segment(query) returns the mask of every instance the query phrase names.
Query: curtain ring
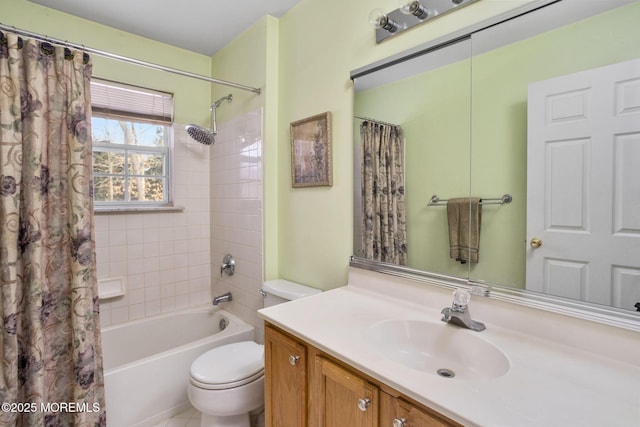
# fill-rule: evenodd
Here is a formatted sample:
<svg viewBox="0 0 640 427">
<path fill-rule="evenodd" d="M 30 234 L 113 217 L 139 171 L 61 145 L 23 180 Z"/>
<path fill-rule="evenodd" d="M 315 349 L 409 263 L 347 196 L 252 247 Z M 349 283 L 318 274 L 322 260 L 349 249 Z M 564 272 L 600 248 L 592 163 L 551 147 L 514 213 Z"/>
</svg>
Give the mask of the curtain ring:
<svg viewBox="0 0 640 427">
<path fill-rule="evenodd" d="M 83 62 L 86 66 L 90 61 L 90 55 L 86 52 L 86 48 L 84 44 L 82 44 L 82 52 Z"/>
</svg>

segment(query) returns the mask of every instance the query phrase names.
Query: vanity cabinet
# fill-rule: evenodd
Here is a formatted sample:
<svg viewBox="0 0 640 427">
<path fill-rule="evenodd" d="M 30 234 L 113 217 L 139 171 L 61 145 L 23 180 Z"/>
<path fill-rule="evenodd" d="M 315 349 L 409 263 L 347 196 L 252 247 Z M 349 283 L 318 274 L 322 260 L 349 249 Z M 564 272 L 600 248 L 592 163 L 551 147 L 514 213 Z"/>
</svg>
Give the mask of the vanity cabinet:
<svg viewBox="0 0 640 427">
<path fill-rule="evenodd" d="M 265 413 L 266 427 L 415 427 L 450 427 L 461 425 L 412 400 L 382 383 L 333 358 L 311 345 L 294 337 L 272 325 L 265 323 Z"/>
</svg>

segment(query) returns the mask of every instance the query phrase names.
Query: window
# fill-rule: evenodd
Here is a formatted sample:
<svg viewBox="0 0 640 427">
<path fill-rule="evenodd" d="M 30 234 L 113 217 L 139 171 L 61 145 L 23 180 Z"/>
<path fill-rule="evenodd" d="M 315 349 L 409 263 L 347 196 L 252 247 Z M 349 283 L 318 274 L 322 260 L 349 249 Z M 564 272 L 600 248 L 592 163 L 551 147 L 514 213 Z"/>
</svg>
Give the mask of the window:
<svg viewBox="0 0 640 427">
<path fill-rule="evenodd" d="M 96 210 L 100 210 L 172 206 L 171 186 L 171 170 L 173 97 L 169 94 L 96 79 L 91 82 L 92 108 L 94 199 Z"/>
</svg>

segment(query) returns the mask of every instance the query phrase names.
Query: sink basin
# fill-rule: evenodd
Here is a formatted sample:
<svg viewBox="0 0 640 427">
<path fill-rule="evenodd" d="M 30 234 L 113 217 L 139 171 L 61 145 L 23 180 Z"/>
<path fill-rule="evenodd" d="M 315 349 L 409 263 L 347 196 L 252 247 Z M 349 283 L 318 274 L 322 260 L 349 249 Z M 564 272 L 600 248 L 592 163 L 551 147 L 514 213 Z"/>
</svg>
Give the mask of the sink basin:
<svg viewBox="0 0 640 427">
<path fill-rule="evenodd" d="M 507 373 L 510 367 L 509 359 L 501 350 L 491 343 L 480 337 L 480 333 L 464 329 L 450 324 L 413 320 L 388 320 L 373 324 L 365 332 L 366 341 L 377 351 L 392 361 L 418 371 L 455 379 L 487 379 L 499 377 Z"/>
</svg>

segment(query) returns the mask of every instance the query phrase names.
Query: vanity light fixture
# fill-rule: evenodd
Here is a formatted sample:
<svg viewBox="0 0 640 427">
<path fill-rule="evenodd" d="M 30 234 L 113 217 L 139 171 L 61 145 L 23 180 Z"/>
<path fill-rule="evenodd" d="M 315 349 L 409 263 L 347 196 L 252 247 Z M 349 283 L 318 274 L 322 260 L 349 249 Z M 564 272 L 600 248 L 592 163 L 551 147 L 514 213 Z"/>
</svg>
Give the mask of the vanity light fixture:
<svg viewBox="0 0 640 427">
<path fill-rule="evenodd" d="M 400 33 L 408 29 L 441 16 L 447 13 L 474 2 L 478 0 L 399 0 L 399 8 L 386 14 L 380 9 L 376 9 L 372 10 L 369 16 L 369 21 L 376 29 L 376 42 L 378 43 L 390 37 Z"/>
</svg>

